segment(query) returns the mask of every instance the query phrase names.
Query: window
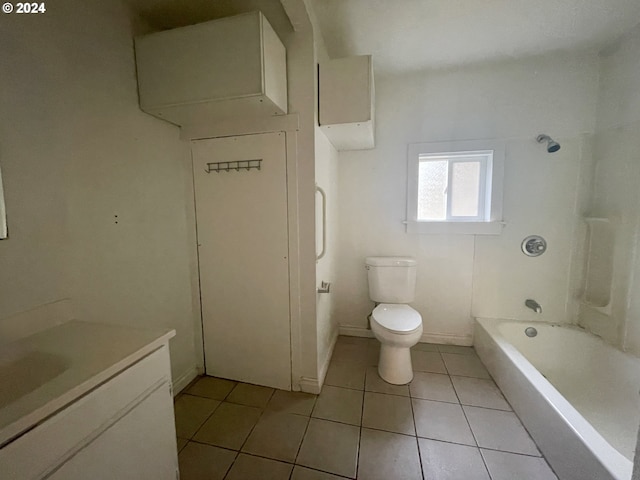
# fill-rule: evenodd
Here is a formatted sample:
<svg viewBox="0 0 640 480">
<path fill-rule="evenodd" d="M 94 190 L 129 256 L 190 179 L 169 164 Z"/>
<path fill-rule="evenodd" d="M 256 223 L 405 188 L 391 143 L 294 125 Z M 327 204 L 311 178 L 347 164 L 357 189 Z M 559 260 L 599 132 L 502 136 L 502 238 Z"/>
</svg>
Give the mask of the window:
<svg viewBox="0 0 640 480">
<path fill-rule="evenodd" d="M 446 233 L 499 234 L 502 226 L 501 220 L 502 180 L 504 149 L 494 142 L 454 142 L 456 143 L 413 144 L 409 146 L 409 153 L 407 214 L 407 231 L 411 233 Z"/>
</svg>

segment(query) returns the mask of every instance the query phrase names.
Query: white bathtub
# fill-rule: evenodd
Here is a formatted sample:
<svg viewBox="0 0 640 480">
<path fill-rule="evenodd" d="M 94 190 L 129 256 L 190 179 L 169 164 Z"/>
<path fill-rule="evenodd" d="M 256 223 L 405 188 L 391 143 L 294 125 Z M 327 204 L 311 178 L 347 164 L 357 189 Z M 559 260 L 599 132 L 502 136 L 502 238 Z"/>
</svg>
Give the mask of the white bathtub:
<svg viewBox="0 0 640 480">
<path fill-rule="evenodd" d="M 627 480 L 631 478 L 633 457 L 640 418 L 640 359 L 625 354 L 606 344 L 596 337 L 576 327 L 534 322 L 488 319 L 476 319 L 474 345 L 481 359 L 561 480 Z M 530 339 L 524 332 L 527 327 L 534 327 L 539 333 Z"/>
</svg>

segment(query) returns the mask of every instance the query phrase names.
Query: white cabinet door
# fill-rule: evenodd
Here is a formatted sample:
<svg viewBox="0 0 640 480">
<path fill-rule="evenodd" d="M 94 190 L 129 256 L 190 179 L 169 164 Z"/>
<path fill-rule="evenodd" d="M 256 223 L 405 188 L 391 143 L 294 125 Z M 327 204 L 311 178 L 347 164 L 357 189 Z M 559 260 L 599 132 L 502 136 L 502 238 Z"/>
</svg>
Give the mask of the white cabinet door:
<svg viewBox="0 0 640 480">
<path fill-rule="evenodd" d="M 194 174 L 206 372 L 210 375 L 289 390 L 291 382 L 287 201 L 285 133 L 271 133 L 195 141 L 192 144 Z M 260 160 L 260 169 L 245 169 L 225 171 L 206 173 L 208 163 L 243 161 Z"/>
<path fill-rule="evenodd" d="M 48 479 L 55 480 L 177 480 L 176 445 L 173 422 L 173 407 L 169 383 L 164 383 L 119 420 L 54 472 Z"/>
</svg>

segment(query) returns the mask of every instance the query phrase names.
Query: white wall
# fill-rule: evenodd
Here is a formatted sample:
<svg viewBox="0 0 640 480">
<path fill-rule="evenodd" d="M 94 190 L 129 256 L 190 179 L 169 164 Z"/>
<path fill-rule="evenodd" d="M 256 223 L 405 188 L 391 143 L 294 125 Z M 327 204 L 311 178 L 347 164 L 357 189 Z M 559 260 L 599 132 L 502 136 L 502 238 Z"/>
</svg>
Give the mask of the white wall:
<svg viewBox="0 0 640 480">
<path fill-rule="evenodd" d="M 132 18 L 122 3 L 116 1 L 84 2 L 77 0 L 62 0 L 49 4 L 45 15 L 4 15 L 0 32 L 3 65 L 0 71 L 0 102 L 4 106 L 0 121 L 0 162 L 3 172 L 11 238 L 0 243 L 0 318 L 64 297 L 71 297 L 81 319 L 143 327 L 175 328 L 178 334 L 171 343 L 173 380 L 195 373 L 194 325 L 199 316 L 194 308 L 195 249 L 191 200 L 188 194 L 188 148 L 179 141 L 177 128 L 139 111 L 132 40 Z"/>
<path fill-rule="evenodd" d="M 338 194 L 340 201 L 338 271 L 336 277 L 336 315 L 341 326 L 366 327 L 366 317 L 373 305 L 368 296 L 364 257 L 368 255 L 413 255 L 419 262 L 417 297 L 413 305 L 424 316 L 425 340 L 468 344 L 472 341 L 472 316 L 483 316 L 564 321 L 571 321 L 573 310 L 566 293 L 570 285 L 572 245 L 576 233 L 580 194 L 584 185 L 582 162 L 589 163 L 589 155 L 583 154 L 589 139 L 581 134 L 594 130 L 598 75 L 596 54 L 586 53 L 570 55 L 562 54 L 453 70 L 426 72 L 410 76 L 378 78 L 376 86 L 377 147 L 370 151 L 340 152 Z M 506 140 L 504 218 L 507 224 L 502 235 L 488 237 L 460 235 L 412 235 L 405 233 L 407 144 L 411 143 L 484 138 Z M 532 259 L 520 254 L 520 242 L 526 235 L 543 234 L 549 242 L 549 250 L 543 257 Z M 551 156 L 534 139 L 540 133 L 549 133 L 563 145 L 561 151 Z M 523 307 L 526 298 L 538 299 L 544 309 L 541 316 Z"/>
<path fill-rule="evenodd" d="M 338 175 L 338 153 L 319 127 L 318 116 L 318 102 L 314 100 L 315 183 L 326 192 L 326 226 L 322 221 L 322 201 L 319 193 L 316 194 L 315 225 L 315 238 L 316 250 L 319 254 L 322 247 L 324 228 L 326 238 L 325 253 L 324 257 L 316 262 L 316 286 L 319 287 L 323 281 L 335 285 L 336 273 L 336 263 L 338 248 L 338 213 L 339 205 L 337 181 Z M 316 293 L 317 351 L 318 371 L 317 376 L 319 383 L 323 383 L 338 333 L 338 327 L 335 315 L 335 294 Z M 319 27 L 317 18 L 310 1 L 305 0 L 304 4 L 313 30 L 314 44 L 314 67 L 329 59 Z M 314 99 L 318 98 L 318 77 L 314 74 Z"/>
<path fill-rule="evenodd" d="M 316 279 L 318 287 L 323 280 L 334 285 L 336 280 L 338 236 L 338 220 L 340 202 L 338 196 L 337 178 L 338 174 L 338 153 L 320 129 L 316 126 L 315 148 L 316 152 L 315 157 L 316 182 L 325 192 L 327 197 L 326 202 L 326 252 L 324 257 L 318 261 L 316 268 Z M 317 294 L 318 363 L 320 380 L 326 374 L 332 346 L 337 334 L 337 323 L 335 315 L 335 296 L 333 292 L 328 294 Z M 322 220 L 321 201 L 318 194 L 316 213 L 316 242 L 319 253 L 322 243 Z"/>
<path fill-rule="evenodd" d="M 595 176 L 590 209 L 592 215 L 610 218 L 614 234 L 613 287 L 611 293 L 611 313 L 607 316 L 584 305 L 580 312 L 580 323 L 607 340 L 635 354 L 640 356 L 640 255 L 638 251 L 640 234 L 640 191 L 637 186 L 640 173 L 640 97 L 637 90 L 640 84 L 640 25 L 613 45 L 601 53 L 601 79 L 598 97 L 597 130 L 594 141 Z"/>
</svg>

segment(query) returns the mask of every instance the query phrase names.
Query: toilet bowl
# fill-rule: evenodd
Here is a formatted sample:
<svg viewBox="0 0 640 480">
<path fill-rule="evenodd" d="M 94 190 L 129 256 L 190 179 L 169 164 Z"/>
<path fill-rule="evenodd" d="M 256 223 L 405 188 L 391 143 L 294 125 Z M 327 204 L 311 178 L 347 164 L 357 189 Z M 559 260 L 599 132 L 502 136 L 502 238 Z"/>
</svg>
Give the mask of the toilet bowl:
<svg viewBox="0 0 640 480">
<path fill-rule="evenodd" d="M 389 383 L 399 385 L 407 384 L 413 379 L 413 375 L 410 348 L 417 344 L 422 336 L 423 328 L 421 315 L 407 304 L 379 304 L 373 311 L 371 317 L 371 328 L 374 335 L 381 344 L 378 366 L 378 372 L 381 378 Z"/>
</svg>

